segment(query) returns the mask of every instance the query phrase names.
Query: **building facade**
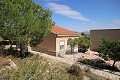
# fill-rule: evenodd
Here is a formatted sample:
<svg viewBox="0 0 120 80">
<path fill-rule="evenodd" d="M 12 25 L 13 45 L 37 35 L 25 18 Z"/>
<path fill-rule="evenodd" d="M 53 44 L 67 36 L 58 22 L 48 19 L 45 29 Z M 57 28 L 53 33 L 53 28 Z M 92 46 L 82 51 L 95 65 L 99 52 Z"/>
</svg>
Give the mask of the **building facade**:
<svg viewBox="0 0 120 80">
<path fill-rule="evenodd" d="M 105 29 L 103 30 L 91 30 L 90 33 L 91 46 L 90 47 L 91 50 L 97 50 L 99 46 L 101 43 L 101 39 L 103 38 L 107 38 L 113 40 L 120 40 L 120 29 Z"/>
<path fill-rule="evenodd" d="M 55 26 L 53 26 L 52 29 L 51 33 L 43 39 L 43 42 L 38 45 L 36 45 L 38 46 L 32 49 L 45 53 L 56 56 L 60 56 L 59 55 L 61 56 L 64 55 L 69 48 L 68 44 L 68 40 L 71 39 L 78 38 L 79 36 L 80 35 L 76 33 L 76 32 L 65 29 L 61 27 Z"/>
</svg>

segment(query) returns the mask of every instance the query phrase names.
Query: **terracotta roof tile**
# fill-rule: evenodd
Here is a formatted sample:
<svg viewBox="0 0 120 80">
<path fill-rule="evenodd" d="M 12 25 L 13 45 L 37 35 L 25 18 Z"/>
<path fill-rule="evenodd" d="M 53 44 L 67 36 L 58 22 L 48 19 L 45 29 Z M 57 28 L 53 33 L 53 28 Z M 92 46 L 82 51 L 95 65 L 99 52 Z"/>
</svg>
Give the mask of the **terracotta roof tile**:
<svg viewBox="0 0 120 80">
<path fill-rule="evenodd" d="M 55 26 L 53 26 L 52 29 L 52 33 L 59 35 L 74 35 L 78 36 L 80 35 L 76 33 L 76 32 L 68 30 L 69 29 L 65 29 L 61 27 Z"/>
</svg>

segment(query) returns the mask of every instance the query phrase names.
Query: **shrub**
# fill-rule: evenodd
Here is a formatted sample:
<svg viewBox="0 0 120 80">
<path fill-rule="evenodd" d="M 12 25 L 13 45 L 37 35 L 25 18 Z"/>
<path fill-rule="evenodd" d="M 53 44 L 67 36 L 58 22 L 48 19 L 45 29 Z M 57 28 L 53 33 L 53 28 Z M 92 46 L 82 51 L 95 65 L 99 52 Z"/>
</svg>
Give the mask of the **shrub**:
<svg viewBox="0 0 120 80">
<path fill-rule="evenodd" d="M 94 59 L 90 60 L 88 59 L 84 59 L 79 62 L 90 65 L 93 67 L 99 68 L 102 69 L 106 69 L 114 71 L 120 71 L 117 67 L 114 66 L 113 68 L 110 64 L 107 64 L 104 60 L 98 59 Z"/>
<path fill-rule="evenodd" d="M 68 70 L 69 73 L 77 76 L 80 75 L 81 71 L 80 67 L 78 66 L 80 65 L 73 64 Z"/>
</svg>

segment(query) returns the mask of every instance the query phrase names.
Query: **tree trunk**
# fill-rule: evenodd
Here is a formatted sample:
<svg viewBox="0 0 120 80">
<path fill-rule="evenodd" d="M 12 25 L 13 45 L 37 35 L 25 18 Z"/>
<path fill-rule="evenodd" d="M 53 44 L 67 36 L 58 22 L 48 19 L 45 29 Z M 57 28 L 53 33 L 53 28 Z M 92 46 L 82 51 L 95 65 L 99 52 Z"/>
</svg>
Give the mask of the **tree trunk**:
<svg viewBox="0 0 120 80">
<path fill-rule="evenodd" d="M 30 52 L 31 52 L 32 48 L 31 50 L 30 41 L 30 39 L 28 39 L 27 47 L 27 51 Z"/>
<path fill-rule="evenodd" d="M 22 49 L 22 43 L 20 43 L 19 47 L 20 45 L 20 52 L 24 51 Z"/>
<path fill-rule="evenodd" d="M 112 67 L 114 67 L 114 66 L 116 62 L 116 60 L 114 60 Z"/>
<path fill-rule="evenodd" d="M 73 52 L 72 47 L 71 45 L 71 52 Z"/>
<path fill-rule="evenodd" d="M 74 53 L 74 47 L 71 47 L 71 52 Z"/>
<path fill-rule="evenodd" d="M 21 47 L 19 47 L 20 49 L 20 57 L 22 58 L 26 57 L 25 56 L 23 52 L 23 44 L 21 42 L 19 46 Z"/>
</svg>

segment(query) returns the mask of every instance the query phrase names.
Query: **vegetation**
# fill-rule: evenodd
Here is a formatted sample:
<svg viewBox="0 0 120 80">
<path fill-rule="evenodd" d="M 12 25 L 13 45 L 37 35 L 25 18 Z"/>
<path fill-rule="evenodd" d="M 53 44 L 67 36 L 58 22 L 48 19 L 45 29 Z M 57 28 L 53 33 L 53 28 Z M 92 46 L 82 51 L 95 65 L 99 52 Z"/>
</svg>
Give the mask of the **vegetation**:
<svg viewBox="0 0 120 80">
<path fill-rule="evenodd" d="M 73 39 L 69 39 L 68 42 L 68 46 L 69 44 L 71 48 L 71 52 L 73 52 L 75 46 L 78 45 L 78 47 L 79 47 L 86 51 L 87 47 L 88 49 L 90 45 L 90 38 L 86 35 L 83 33 L 81 37 Z"/>
<path fill-rule="evenodd" d="M 90 44 L 90 38 L 86 36 L 82 36 L 78 38 L 75 38 L 74 40 L 75 44 L 77 44 L 80 50 L 80 52 L 86 52 L 86 49 L 89 48 Z"/>
<path fill-rule="evenodd" d="M 82 71 L 79 66 L 80 65 L 73 64 L 68 70 L 68 72 L 74 75 L 79 76 L 83 73 L 81 73 Z"/>
<path fill-rule="evenodd" d="M 29 57 L 23 59 L 15 58 L 11 56 L 9 57 L 5 57 L 7 58 L 11 58 L 13 62 L 14 61 L 17 64 L 18 68 L 18 70 L 9 70 L 5 71 L 2 73 L 0 73 L 0 80 L 30 80 L 28 79 L 35 80 L 83 80 L 84 75 L 85 76 L 89 78 L 91 79 L 89 80 L 107 80 L 104 78 L 102 78 L 90 72 L 86 72 L 83 70 L 79 68 L 81 67 L 74 65 L 73 64 L 70 68 L 68 64 L 63 63 L 54 61 L 54 60 L 47 58 L 41 57 L 38 55 L 35 56 Z M 69 73 L 68 71 L 69 69 Z"/>
<path fill-rule="evenodd" d="M 33 57 L 24 59 L 20 60 L 22 59 L 17 59 L 16 64 L 17 62 L 19 66 L 18 70 L 8 70 L 3 73 L 5 74 L 0 74 L 0 80 L 31 80 L 29 79 L 36 80 L 63 80 L 61 79 L 66 80 L 66 79 L 68 80 L 67 76 L 64 75 L 66 74 L 62 74 L 57 68 L 53 68 L 49 67 L 49 64 L 45 61 L 44 61 L 45 59 L 41 57 L 35 56 Z M 60 77 L 63 76 L 65 77 Z"/>
<path fill-rule="evenodd" d="M 78 41 L 78 45 L 81 46 L 88 48 L 90 45 L 90 41 L 89 37 L 85 36 L 84 37 L 80 37 Z"/>
<path fill-rule="evenodd" d="M 74 48 L 76 44 L 74 39 L 71 39 L 71 37 L 68 41 L 68 46 L 69 44 L 71 48 L 71 52 L 74 52 Z"/>
<path fill-rule="evenodd" d="M 90 65 L 94 68 L 95 67 L 101 69 L 106 69 L 114 71 L 120 71 L 117 67 L 111 67 L 111 65 L 107 63 L 103 60 L 99 59 L 90 59 L 92 60 L 86 59 L 84 59 L 79 62 Z"/>
<path fill-rule="evenodd" d="M 0 42 L 3 41 L 2 37 L 0 37 Z"/>
<path fill-rule="evenodd" d="M 11 41 L 12 42 L 16 42 L 16 43 L 18 46 L 22 54 L 25 49 L 25 46 L 30 43 L 30 44 L 35 45 L 38 43 L 40 43 L 45 36 L 49 34 L 51 29 L 52 25 L 54 25 L 54 22 L 53 24 L 51 16 L 52 14 L 50 10 L 46 10 L 39 5 L 34 2 L 32 1 L 34 0 L 26 0 L 28 1 L 24 0 L 1 0 L 0 3 L 0 36 L 4 39 L 2 40 L 6 40 L 6 39 Z"/>
<path fill-rule="evenodd" d="M 99 52 L 101 52 L 101 55 L 106 56 L 107 56 L 111 59 L 114 60 L 113 65 L 112 64 L 113 68 L 115 64 L 117 61 L 120 61 L 120 41 L 118 41 L 107 39 L 102 39 L 102 42 L 100 46 L 99 47 Z"/>
</svg>

